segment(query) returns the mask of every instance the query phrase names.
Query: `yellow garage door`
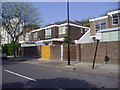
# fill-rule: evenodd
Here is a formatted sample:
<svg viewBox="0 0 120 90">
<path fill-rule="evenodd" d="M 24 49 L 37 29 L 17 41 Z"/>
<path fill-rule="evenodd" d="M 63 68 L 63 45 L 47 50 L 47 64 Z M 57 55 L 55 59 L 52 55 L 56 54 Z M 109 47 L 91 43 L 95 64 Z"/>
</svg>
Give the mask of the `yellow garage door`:
<svg viewBox="0 0 120 90">
<path fill-rule="evenodd" d="M 42 46 L 41 51 L 42 49 L 41 53 L 42 51 L 42 55 L 41 58 L 44 59 L 50 59 L 50 46 Z"/>
</svg>

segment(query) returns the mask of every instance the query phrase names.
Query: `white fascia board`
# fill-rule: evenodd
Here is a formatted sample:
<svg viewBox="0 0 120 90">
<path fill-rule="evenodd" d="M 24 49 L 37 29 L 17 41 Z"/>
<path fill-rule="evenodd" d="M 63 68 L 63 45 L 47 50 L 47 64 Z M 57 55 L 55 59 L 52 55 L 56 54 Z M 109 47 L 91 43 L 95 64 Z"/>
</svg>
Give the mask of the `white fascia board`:
<svg viewBox="0 0 120 90">
<path fill-rule="evenodd" d="M 42 28 L 41 29 L 33 30 L 29 33 L 36 32 L 44 29 Z"/>
<path fill-rule="evenodd" d="M 50 26 L 46 26 L 46 27 L 35 30 L 30 31 L 32 32 L 35 32 L 40 31 L 46 29 L 57 26 L 58 25 L 52 25 Z"/>
<path fill-rule="evenodd" d="M 51 26 L 47 26 L 43 29 L 53 28 L 51 27 L 57 27 L 59 25 L 49 25 Z"/>
<path fill-rule="evenodd" d="M 90 22 L 103 19 L 108 18 L 108 16 L 104 16 L 102 17 L 97 18 L 93 19 L 90 19 L 89 22 Z"/>
<path fill-rule="evenodd" d="M 52 39 L 44 40 L 36 41 L 36 43 L 48 42 L 53 41 L 63 41 L 65 39 L 63 38 L 54 38 Z"/>
<path fill-rule="evenodd" d="M 52 41 L 64 41 L 64 38 L 53 38 Z"/>
<path fill-rule="evenodd" d="M 29 47 L 36 46 L 36 44 L 21 44 L 21 47 Z"/>
<path fill-rule="evenodd" d="M 89 29 L 89 27 L 82 26 L 71 23 L 69 25 L 81 28 L 85 28 Z M 58 25 L 58 27 L 68 25 L 68 23 L 63 23 L 65 24 Z"/>
<path fill-rule="evenodd" d="M 110 15 L 120 13 L 120 10 L 116 10 L 118 11 L 109 12 L 108 15 Z"/>
<path fill-rule="evenodd" d="M 64 23 L 64 24 L 57 25 L 53 25 L 47 26 L 43 28 L 31 31 L 31 32 L 35 32 L 46 29 L 54 27 L 59 27 L 63 26 L 68 25 L 68 23 Z M 82 26 L 70 23 L 69 25 L 81 28 L 85 28 L 89 29 L 89 27 Z"/>
<path fill-rule="evenodd" d="M 120 30 L 120 27 L 113 27 L 115 28 L 110 28 L 99 30 L 98 33 L 100 32 L 104 32 L 111 31 Z"/>
<path fill-rule="evenodd" d="M 71 26 L 75 26 L 81 28 L 91 29 L 88 27 L 82 26 L 74 24 L 72 24 L 70 23 Z"/>
</svg>

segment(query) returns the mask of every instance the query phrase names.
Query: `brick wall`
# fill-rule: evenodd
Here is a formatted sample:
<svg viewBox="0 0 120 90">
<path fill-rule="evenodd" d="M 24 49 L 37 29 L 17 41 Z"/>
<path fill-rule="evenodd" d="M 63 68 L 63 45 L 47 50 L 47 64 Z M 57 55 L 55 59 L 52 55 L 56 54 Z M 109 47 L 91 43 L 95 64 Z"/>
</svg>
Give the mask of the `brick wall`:
<svg viewBox="0 0 120 90">
<path fill-rule="evenodd" d="M 118 44 L 120 44 L 120 42 L 99 42 L 98 47 L 98 49 L 96 59 L 96 63 L 99 62 L 100 63 L 104 63 L 104 59 L 106 55 L 110 58 L 109 63 L 118 63 L 118 58 L 119 60 L 118 56 L 119 52 L 118 54 L 118 48 L 119 50 Z M 95 52 L 96 44 L 97 43 L 90 43 L 88 44 L 81 44 L 80 49 L 81 47 L 81 58 L 80 58 L 82 62 L 93 62 Z"/>
<path fill-rule="evenodd" d="M 119 58 L 120 59 L 120 54 L 119 56 L 120 50 L 119 51 L 120 47 L 120 41 L 116 41 L 112 42 L 99 42 L 98 47 L 98 49 L 96 57 L 96 63 L 104 63 L 104 59 L 106 55 L 108 56 L 110 60 L 109 61 L 108 63 L 113 63 L 115 64 L 120 63 L 120 61 L 118 63 Z M 71 60 L 77 60 L 83 62 L 91 62 L 92 64 L 94 57 L 96 45 L 96 43 L 86 43 L 88 44 L 72 45 L 70 47 L 70 56 Z M 39 56 L 41 59 L 41 53 L 42 51 L 40 46 L 36 47 L 25 47 L 23 48 L 22 46 L 21 50 L 22 56 Z M 54 46 L 50 46 L 50 59 L 57 60 L 61 60 L 61 46 L 59 45 L 52 45 Z M 63 48 L 63 59 L 66 60 L 68 59 L 68 48 L 69 47 L 65 46 Z"/>
<path fill-rule="evenodd" d="M 62 45 L 63 42 L 55 41 L 51 42 L 54 44 L 52 45 Z"/>
<path fill-rule="evenodd" d="M 76 45 L 71 45 L 70 48 L 70 59 L 72 60 L 76 60 L 76 52 L 77 54 L 76 49 Z M 64 46 L 63 49 L 63 59 L 66 60 L 68 59 L 68 46 Z"/>
<path fill-rule="evenodd" d="M 83 29 L 83 33 L 81 33 L 80 28 L 72 26 L 71 25 L 70 31 L 70 35 L 73 40 L 77 40 L 81 38 L 79 37 L 83 37 L 81 36 L 85 33 L 85 29 Z"/>
<path fill-rule="evenodd" d="M 53 45 L 55 46 L 51 46 L 50 49 L 51 49 L 50 53 L 51 55 L 50 54 L 51 57 L 50 58 L 54 60 L 61 60 L 61 46 L 59 45 Z"/>
</svg>

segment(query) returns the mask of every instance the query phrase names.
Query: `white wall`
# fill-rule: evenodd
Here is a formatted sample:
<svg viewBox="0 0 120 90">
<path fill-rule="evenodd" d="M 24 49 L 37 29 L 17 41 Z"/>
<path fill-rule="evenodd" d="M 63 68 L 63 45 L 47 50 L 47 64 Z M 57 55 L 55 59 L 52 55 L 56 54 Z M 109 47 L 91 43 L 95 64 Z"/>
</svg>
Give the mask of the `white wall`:
<svg viewBox="0 0 120 90">
<path fill-rule="evenodd" d="M 77 44 L 84 43 L 89 43 L 94 42 L 90 37 L 90 30 L 88 30 L 77 42 Z"/>
</svg>

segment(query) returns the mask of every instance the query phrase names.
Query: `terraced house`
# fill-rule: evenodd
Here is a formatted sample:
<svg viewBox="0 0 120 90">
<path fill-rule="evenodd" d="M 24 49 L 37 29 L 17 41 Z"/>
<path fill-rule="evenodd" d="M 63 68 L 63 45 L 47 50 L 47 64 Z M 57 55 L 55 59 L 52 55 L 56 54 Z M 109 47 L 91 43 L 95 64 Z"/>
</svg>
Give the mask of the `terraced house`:
<svg viewBox="0 0 120 90">
<path fill-rule="evenodd" d="M 25 34 L 24 41 L 22 44 L 23 45 L 28 45 L 29 42 L 29 46 L 31 42 L 34 42 L 34 45 L 32 44 L 33 46 L 35 45 L 39 46 L 46 45 L 60 45 L 64 42 L 64 38 L 67 37 L 68 33 L 67 26 L 67 20 L 59 22 L 58 22 L 51 24 L 48 25 L 43 28 L 37 29 L 38 30 L 33 30 L 30 32 Z M 73 40 L 77 40 L 81 38 L 89 29 L 88 27 L 83 26 L 81 22 L 77 21 L 70 21 L 70 36 Z"/>
<path fill-rule="evenodd" d="M 110 12 L 107 13 L 107 16 L 104 16 L 97 18 L 89 20 L 90 22 L 90 34 L 91 38 L 96 39 L 100 39 L 101 42 L 117 41 L 119 41 L 120 39 L 120 37 L 118 36 L 120 33 L 120 11 L 118 8 L 118 10 Z"/>
</svg>

